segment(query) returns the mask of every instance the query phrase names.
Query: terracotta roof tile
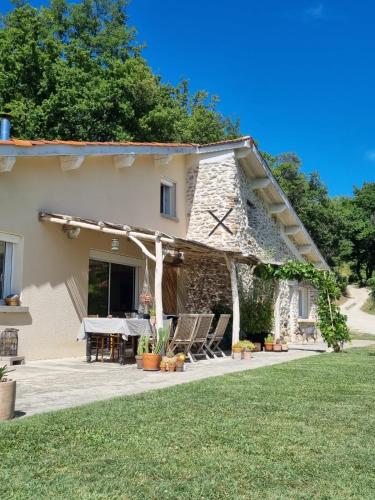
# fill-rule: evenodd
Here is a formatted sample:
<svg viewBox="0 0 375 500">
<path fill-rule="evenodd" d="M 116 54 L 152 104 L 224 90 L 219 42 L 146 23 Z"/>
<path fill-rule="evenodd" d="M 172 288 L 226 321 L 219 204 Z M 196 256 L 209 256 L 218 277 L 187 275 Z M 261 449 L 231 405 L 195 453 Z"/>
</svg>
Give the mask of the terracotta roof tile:
<svg viewBox="0 0 375 500">
<path fill-rule="evenodd" d="M 27 147 L 49 145 L 63 145 L 80 147 L 87 146 L 131 146 L 140 147 L 144 146 L 161 147 L 196 147 L 201 145 L 193 143 L 170 143 L 148 142 L 135 142 L 127 141 L 119 142 L 81 141 L 76 141 L 72 140 L 68 141 L 58 140 L 24 140 L 15 138 L 10 140 L 2 141 L 0 139 L 0 147 L 6 145 L 11 145 L 19 147 Z M 203 144 L 200 146 L 211 146 L 225 144 L 236 143 L 240 141 L 249 140 L 253 141 L 250 136 L 246 136 L 235 139 L 228 140 L 207 144 Z"/>
</svg>

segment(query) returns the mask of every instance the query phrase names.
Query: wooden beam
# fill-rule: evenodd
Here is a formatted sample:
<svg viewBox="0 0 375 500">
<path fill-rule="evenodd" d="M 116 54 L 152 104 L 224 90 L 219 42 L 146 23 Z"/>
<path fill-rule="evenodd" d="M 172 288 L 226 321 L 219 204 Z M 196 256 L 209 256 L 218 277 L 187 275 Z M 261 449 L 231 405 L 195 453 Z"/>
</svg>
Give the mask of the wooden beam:
<svg viewBox="0 0 375 500">
<path fill-rule="evenodd" d="M 292 226 L 285 226 L 284 231 L 285 234 L 289 236 L 294 235 L 300 232 L 301 231 L 301 227 L 296 225 Z"/>
<path fill-rule="evenodd" d="M 279 203 L 277 204 L 273 204 L 269 206 L 270 213 L 273 214 L 279 214 L 283 212 L 287 209 L 287 205 L 283 203 Z"/>
<path fill-rule="evenodd" d="M 157 167 L 164 167 L 168 165 L 169 164 L 173 157 L 173 155 L 167 155 L 159 156 L 155 155 L 154 158 L 154 166 Z"/>
<path fill-rule="evenodd" d="M 160 234 L 157 233 L 155 243 L 155 255 L 156 259 L 155 272 L 155 288 L 154 295 L 155 299 L 156 321 L 156 328 L 158 333 L 159 328 L 163 328 L 163 312 L 162 289 L 163 263 L 162 243 L 161 241 Z"/>
<path fill-rule="evenodd" d="M 7 172 L 11 172 L 16 161 L 16 157 L 14 156 L 0 156 L 0 172 L 3 173 Z"/>
<path fill-rule="evenodd" d="M 251 152 L 251 148 L 249 147 L 244 148 L 239 150 L 236 150 L 235 154 L 237 159 L 241 159 L 247 157 L 250 153 Z"/>
<path fill-rule="evenodd" d="M 77 170 L 75 169 L 79 169 L 83 162 L 85 157 L 82 155 L 80 156 L 59 156 L 61 169 L 63 171 Z"/>
<path fill-rule="evenodd" d="M 298 251 L 302 254 L 306 254 L 312 251 L 313 249 L 312 245 L 308 244 L 304 245 L 297 246 Z"/>
<path fill-rule="evenodd" d="M 135 152 L 130 154 L 116 155 L 113 158 L 113 162 L 116 168 L 120 169 L 124 168 L 128 168 L 132 166 L 136 158 Z"/>
<path fill-rule="evenodd" d="M 138 232 L 129 231 L 126 226 L 123 230 L 105 227 L 104 224 L 100 225 L 93 224 L 72 220 L 68 218 L 60 218 L 45 214 L 41 214 L 40 220 L 59 224 L 64 225 L 72 226 L 104 233 L 126 237 L 131 236 L 138 239 L 142 239 L 148 241 L 155 241 L 156 237 L 155 235 Z M 162 237 L 160 238 L 163 243 L 172 244 L 176 241 L 172 238 Z"/>
<path fill-rule="evenodd" d="M 237 277 L 235 261 L 233 258 L 225 254 L 225 258 L 228 270 L 230 274 L 231 284 L 232 297 L 233 311 L 232 334 L 232 345 L 239 341 L 240 323 L 240 309 L 239 298 Z"/>
<path fill-rule="evenodd" d="M 269 186 L 271 182 L 271 180 L 267 177 L 261 177 L 263 178 L 258 178 L 252 179 L 250 185 L 251 189 L 255 190 L 258 189 L 263 189 Z"/>
<path fill-rule="evenodd" d="M 138 246 L 144 254 L 145 255 L 153 261 L 156 262 L 156 259 L 154 255 L 147 249 L 143 243 L 129 233 L 127 236 L 128 236 L 129 240 L 130 240 Z"/>
</svg>

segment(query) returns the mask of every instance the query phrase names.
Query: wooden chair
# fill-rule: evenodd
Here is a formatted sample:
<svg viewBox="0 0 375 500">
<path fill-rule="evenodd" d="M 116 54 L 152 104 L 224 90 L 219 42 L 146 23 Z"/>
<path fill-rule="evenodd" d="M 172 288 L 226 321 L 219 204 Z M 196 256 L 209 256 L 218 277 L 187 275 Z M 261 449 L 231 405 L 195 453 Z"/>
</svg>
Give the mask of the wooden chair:
<svg viewBox="0 0 375 500">
<path fill-rule="evenodd" d="M 218 347 L 223 338 L 231 316 L 230 314 L 221 314 L 217 323 L 216 328 L 213 334 L 208 336 L 206 345 L 203 348 L 216 359 L 218 355 L 225 357 L 225 353 Z"/>
<path fill-rule="evenodd" d="M 101 362 L 104 362 L 104 354 L 106 343 L 106 339 L 104 335 L 98 335 L 92 334 L 94 335 L 90 335 L 91 341 L 91 353 L 95 353 L 95 360 L 98 361 L 99 353 L 100 351 L 101 358 Z M 89 318 L 99 318 L 99 314 L 95 314 L 91 315 L 86 316 Z"/>
<path fill-rule="evenodd" d="M 176 328 L 172 339 L 167 349 L 173 352 L 182 352 L 189 357 L 189 359 L 193 362 L 194 360 L 191 354 L 190 349 L 195 336 L 199 315 L 197 314 L 181 314 L 178 319 Z"/>
<path fill-rule="evenodd" d="M 195 331 L 194 337 L 191 344 L 191 353 L 195 362 L 197 357 L 204 357 L 209 360 L 207 353 L 204 349 L 205 344 L 206 345 L 213 318 L 214 318 L 214 314 L 199 314 L 197 325 Z"/>
</svg>

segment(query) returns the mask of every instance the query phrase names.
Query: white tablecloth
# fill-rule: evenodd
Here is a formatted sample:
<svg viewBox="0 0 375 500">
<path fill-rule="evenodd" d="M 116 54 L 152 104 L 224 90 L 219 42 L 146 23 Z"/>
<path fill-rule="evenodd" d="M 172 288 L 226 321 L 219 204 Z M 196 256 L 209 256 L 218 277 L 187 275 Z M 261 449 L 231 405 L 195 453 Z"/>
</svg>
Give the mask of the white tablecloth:
<svg viewBox="0 0 375 500">
<path fill-rule="evenodd" d="M 145 319 L 108 318 L 83 318 L 77 338 L 77 340 L 85 340 L 87 337 L 87 333 L 116 334 L 121 334 L 124 339 L 127 340 L 129 336 L 139 336 L 143 335 L 150 336 L 152 332 L 149 320 Z"/>
</svg>

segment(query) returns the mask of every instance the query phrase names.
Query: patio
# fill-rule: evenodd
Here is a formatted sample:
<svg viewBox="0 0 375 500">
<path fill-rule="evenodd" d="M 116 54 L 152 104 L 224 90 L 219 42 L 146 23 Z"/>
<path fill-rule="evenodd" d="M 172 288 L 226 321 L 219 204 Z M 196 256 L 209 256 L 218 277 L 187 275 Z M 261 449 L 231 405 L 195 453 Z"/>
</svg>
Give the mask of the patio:
<svg viewBox="0 0 375 500">
<path fill-rule="evenodd" d="M 185 372 L 179 373 L 145 372 L 137 369 L 134 364 L 122 366 L 117 363 L 97 363 L 87 364 L 84 358 L 80 359 L 75 358 L 52 360 L 34 361 L 17 367 L 12 376 L 17 382 L 16 416 L 28 416 L 54 410 L 68 408 L 125 395 L 135 394 L 211 377 L 253 369 L 311 356 L 326 350 L 325 344 L 317 344 L 304 345 L 292 345 L 289 352 L 281 353 L 267 352 L 253 353 L 252 360 L 234 360 L 230 357 L 219 359 L 202 360 L 197 363 L 187 365 Z M 372 343 L 369 341 L 354 341 L 352 346 L 365 346 Z"/>
</svg>

